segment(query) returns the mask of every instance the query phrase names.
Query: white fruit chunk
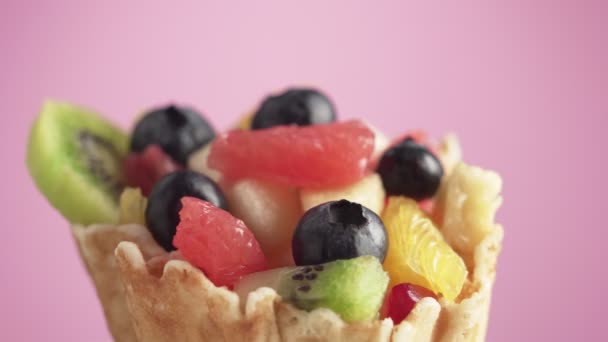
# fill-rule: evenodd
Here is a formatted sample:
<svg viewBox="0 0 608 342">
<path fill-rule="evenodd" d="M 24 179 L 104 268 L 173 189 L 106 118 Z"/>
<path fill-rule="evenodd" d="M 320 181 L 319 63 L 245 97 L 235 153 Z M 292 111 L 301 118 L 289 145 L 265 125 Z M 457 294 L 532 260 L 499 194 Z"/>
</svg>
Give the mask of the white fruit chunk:
<svg viewBox="0 0 608 342">
<path fill-rule="evenodd" d="M 216 182 L 220 180 L 222 176 L 221 173 L 216 170 L 209 168 L 207 163 L 212 144 L 211 142 L 192 153 L 188 161 L 188 169 L 201 173 L 207 176 Z"/>
<path fill-rule="evenodd" d="M 374 173 L 353 184 L 344 187 L 328 189 L 318 190 L 301 189 L 300 196 L 303 210 L 305 211 L 313 207 L 326 202 L 344 199 L 361 204 L 371 210 L 380 215 L 384 205 L 385 197 L 385 193 L 380 176 Z"/>
<path fill-rule="evenodd" d="M 272 267 L 291 265 L 291 240 L 293 232 L 302 212 L 297 189 L 256 180 L 247 179 L 238 182 L 228 187 L 226 194 L 230 211 L 234 216 L 244 221 L 247 226 L 253 233 L 260 244 Z"/>
</svg>

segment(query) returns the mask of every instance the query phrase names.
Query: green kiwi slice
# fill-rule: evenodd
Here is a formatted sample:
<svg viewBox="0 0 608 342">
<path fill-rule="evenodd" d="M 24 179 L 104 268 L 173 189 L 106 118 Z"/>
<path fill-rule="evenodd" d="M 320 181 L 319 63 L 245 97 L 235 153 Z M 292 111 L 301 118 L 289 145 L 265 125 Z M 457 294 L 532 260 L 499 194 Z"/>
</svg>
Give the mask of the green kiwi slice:
<svg viewBox="0 0 608 342">
<path fill-rule="evenodd" d="M 286 301 L 303 310 L 313 310 L 317 308 L 328 308 L 340 315 L 346 322 L 372 320 L 376 318 L 386 292 L 389 280 L 377 258 L 372 256 L 361 256 L 356 258 L 345 260 L 338 260 L 318 265 L 287 267 L 246 275 L 235 286 L 235 290 L 241 298 L 246 298 L 248 293 L 260 287 L 271 287 Z"/>
<path fill-rule="evenodd" d="M 118 198 L 124 186 L 122 163 L 128 151 L 128 136 L 119 129 L 90 110 L 62 102 L 46 101 L 31 130 L 28 145 L 26 162 L 30 173 L 38 188 L 53 206 L 70 222 L 86 225 L 96 223 L 114 223 L 118 221 Z"/>
</svg>

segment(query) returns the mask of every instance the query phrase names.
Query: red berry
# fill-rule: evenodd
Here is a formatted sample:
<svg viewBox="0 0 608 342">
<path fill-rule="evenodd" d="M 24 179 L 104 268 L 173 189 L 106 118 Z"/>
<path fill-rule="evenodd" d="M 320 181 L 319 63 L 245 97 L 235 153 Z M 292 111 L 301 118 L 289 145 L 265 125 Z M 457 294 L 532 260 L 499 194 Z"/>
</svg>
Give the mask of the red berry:
<svg viewBox="0 0 608 342">
<path fill-rule="evenodd" d="M 358 121 L 349 121 L 340 123 L 306 126 L 282 126 L 261 130 L 243 130 L 229 132 L 217 138 L 213 143 L 208 161 L 210 167 L 219 171 L 228 180 L 251 178 L 310 188 L 332 187 L 350 184 L 364 177 L 373 151 L 374 143 L 374 134 L 366 125 Z"/>
<path fill-rule="evenodd" d="M 234 217 L 229 213 L 208 202 L 192 197 L 183 197 L 181 201 L 183 207 L 179 213 L 180 221 L 173 242 L 186 260 L 204 271 L 207 277 L 217 286 L 226 286 L 230 287 L 243 276 L 250 273 L 267 270 L 267 261 L 258 243 L 253 234 L 242 221 Z"/>
<path fill-rule="evenodd" d="M 418 202 L 419 207 L 428 215 L 432 214 L 433 213 L 434 203 L 433 199 L 432 199 L 428 198 L 430 199 L 425 199 Z"/>
<path fill-rule="evenodd" d="M 384 304 L 381 311 L 381 317 L 384 318 L 390 317 L 396 325 L 403 321 L 413 309 L 418 301 L 425 297 L 437 298 L 433 292 L 423 287 L 407 283 L 403 283 L 395 286 L 391 289 L 390 293 L 386 296 Z"/>
<path fill-rule="evenodd" d="M 131 187 L 139 187 L 144 195 L 148 196 L 152 188 L 157 181 L 165 175 L 181 168 L 178 164 L 173 161 L 158 145 L 150 145 L 141 153 L 131 153 L 126 159 L 124 163 L 124 169 L 126 177 L 127 185 Z"/>
</svg>

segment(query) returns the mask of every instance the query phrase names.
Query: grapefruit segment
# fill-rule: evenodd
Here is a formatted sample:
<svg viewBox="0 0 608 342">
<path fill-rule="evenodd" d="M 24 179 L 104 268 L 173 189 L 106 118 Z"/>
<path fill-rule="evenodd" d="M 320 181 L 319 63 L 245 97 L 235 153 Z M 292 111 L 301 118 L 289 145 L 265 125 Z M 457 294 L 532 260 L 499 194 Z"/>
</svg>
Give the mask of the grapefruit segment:
<svg viewBox="0 0 608 342">
<path fill-rule="evenodd" d="M 192 197 L 185 197 L 181 199 L 183 209 L 179 212 L 180 220 L 173 242 L 185 259 L 205 272 L 206 276 L 217 286 L 226 286 L 230 287 L 244 275 L 254 272 L 262 271 L 267 269 L 267 261 L 258 243 L 253 234 L 242 221 L 234 217 L 229 213 L 204 200 Z"/>
<path fill-rule="evenodd" d="M 217 138 L 212 147 L 208 162 L 210 167 L 219 171 L 228 180 L 251 178 L 307 188 L 323 188 L 348 185 L 357 181 L 364 177 L 374 148 L 374 134 L 366 125 L 358 121 L 350 121 L 339 123 L 299 127 L 300 126 L 279 126 L 268 129 L 252 131 L 240 130 L 229 132 Z"/>
</svg>

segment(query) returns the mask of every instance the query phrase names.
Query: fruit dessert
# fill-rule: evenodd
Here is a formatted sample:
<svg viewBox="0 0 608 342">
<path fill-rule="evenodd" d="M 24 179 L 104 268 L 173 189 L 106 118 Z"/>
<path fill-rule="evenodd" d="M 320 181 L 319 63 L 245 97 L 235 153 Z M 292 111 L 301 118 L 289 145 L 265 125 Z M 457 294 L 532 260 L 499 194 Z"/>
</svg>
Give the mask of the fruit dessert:
<svg viewBox="0 0 608 342">
<path fill-rule="evenodd" d="M 420 131 L 407 131 L 393 140 L 362 120 L 340 121 L 330 98 L 317 89 L 293 88 L 264 98 L 253 113 L 225 132 L 216 132 L 204 116 L 192 107 L 171 105 L 147 110 L 128 134 L 87 109 L 61 102 L 46 102 L 31 131 L 26 162 L 37 187 L 68 221 L 84 262 L 94 282 L 112 335 L 118 341 L 466 341 L 484 341 L 492 288 L 503 232 L 493 219 L 500 204 L 501 179 L 496 173 L 462 163 L 458 140 L 450 134 L 437 144 Z"/>
</svg>

